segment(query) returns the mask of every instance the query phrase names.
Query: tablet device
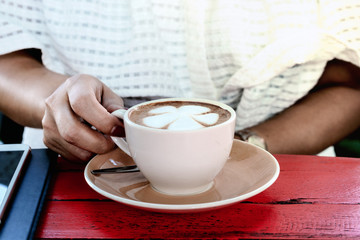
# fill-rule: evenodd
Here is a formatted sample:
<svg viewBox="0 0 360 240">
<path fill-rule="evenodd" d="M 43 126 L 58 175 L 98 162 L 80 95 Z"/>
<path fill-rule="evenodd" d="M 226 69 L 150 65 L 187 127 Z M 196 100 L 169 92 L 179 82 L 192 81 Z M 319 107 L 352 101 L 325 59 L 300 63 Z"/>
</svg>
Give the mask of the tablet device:
<svg viewBox="0 0 360 240">
<path fill-rule="evenodd" d="M 28 157 L 30 152 L 30 147 L 24 144 L 0 144 L 0 224 L 4 223 L 4 216 L 12 196 L 15 192 L 16 187 L 22 174 L 27 162 Z"/>
</svg>

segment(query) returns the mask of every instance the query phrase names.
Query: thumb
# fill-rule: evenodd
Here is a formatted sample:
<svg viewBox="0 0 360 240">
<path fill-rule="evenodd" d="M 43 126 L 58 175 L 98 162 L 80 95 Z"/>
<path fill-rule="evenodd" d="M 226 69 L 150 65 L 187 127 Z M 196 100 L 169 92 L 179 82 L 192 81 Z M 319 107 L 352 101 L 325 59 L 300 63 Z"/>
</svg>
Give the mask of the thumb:
<svg viewBox="0 0 360 240">
<path fill-rule="evenodd" d="M 106 86 L 105 86 L 103 91 L 102 104 L 107 110 L 107 111 L 111 113 L 116 110 L 124 108 L 124 104 L 122 98 L 115 94 L 111 89 Z M 123 120 L 112 115 L 113 117 L 118 119 L 118 121 L 117 121 L 119 124 L 114 125 L 111 130 L 110 132 L 110 136 L 125 137 L 125 131 L 124 127 Z"/>
<path fill-rule="evenodd" d="M 107 111 L 111 113 L 116 110 L 118 109 L 122 109 L 124 108 L 124 104 L 123 99 L 106 86 L 104 86 L 102 98 L 102 104 L 105 109 L 107 109 Z"/>
</svg>

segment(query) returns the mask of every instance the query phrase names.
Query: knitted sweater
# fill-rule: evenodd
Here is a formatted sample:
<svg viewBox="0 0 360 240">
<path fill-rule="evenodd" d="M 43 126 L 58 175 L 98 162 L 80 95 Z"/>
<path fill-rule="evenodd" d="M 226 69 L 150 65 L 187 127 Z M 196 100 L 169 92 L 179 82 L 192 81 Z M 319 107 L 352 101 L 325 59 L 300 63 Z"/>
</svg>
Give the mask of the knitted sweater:
<svg viewBox="0 0 360 240">
<path fill-rule="evenodd" d="M 257 124 L 286 109 L 308 93 L 317 82 L 322 73 L 327 61 L 337 58 L 360 65 L 360 5 L 357 0 L 328 1 L 318 0 L 250 0 L 108 0 L 104 1 L 90 0 L 0 0 L 0 55 L 21 49 L 36 48 L 41 50 L 44 65 L 52 71 L 69 75 L 84 73 L 97 77 L 122 97 L 154 96 L 173 97 L 195 97 L 219 100 L 235 108 L 237 113 L 237 130 Z"/>
</svg>

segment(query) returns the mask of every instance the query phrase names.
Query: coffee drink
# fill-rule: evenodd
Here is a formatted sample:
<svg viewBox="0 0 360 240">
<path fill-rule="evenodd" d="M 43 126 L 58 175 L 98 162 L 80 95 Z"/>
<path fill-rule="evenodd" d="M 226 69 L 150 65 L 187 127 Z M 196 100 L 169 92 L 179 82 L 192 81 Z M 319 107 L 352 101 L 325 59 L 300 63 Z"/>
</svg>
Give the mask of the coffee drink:
<svg viewBox="0 0 360 240">
<path fill-rule="evenodd" d="M 129 114 L 129 119 L 133 122 L 140 125 L 158 129 L 175 130 L 175 131 L 199 129 L 212 126 L 223 123 L 229 119 L 231 115 L 229 111 L 213 104 L 202 102 L 180 101 L 168 101 L 164 102 L 156 102 L 142 105 L 132 110 Z"/>
<path fill-rule="evenodd" d="M 197 194 L 208 190 L 213 186 L 215 177 L 221 170 L 229 157 L 234 137 L 236 113 L 233 109 L 225 104 L 211 100 L 188 98 L 168 98 L 147 102 L 134 106 L 127 110 L 123 109 L 116 110 L 112 114 L 123 120 L 126 134 L 126 138 L 111 136 L 115 144 L 132 158 L 142 173 L 149 181 L 155 191 L 171 195 L 186 195 Z"/>
</svg>

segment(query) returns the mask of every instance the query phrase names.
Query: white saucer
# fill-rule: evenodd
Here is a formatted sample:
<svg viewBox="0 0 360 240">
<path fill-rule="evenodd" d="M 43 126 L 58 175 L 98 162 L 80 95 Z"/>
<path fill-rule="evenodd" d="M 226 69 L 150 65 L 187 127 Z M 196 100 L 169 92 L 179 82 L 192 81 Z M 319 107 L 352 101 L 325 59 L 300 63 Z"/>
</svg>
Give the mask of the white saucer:
<svg viewBox="0 0 360 240">
<path fill-rule="evenodd" d="M 223 169 L 215 179 L 213 187 L 207 191 L 199 194 L 188 196 L 173 196 L 160 193 L 154 190 L 150 185 L 141 172 L 131 173 L 105 174 L 96 176 L 90 173 L 93 169 L 114 167 L 134 164 L 132 159 L 118 148 L 106 154 L 95 156 L 87 165 L 84 172 L 85 178 L 90 187 L 100 194 L 115 201 L 135 207 L 147 210 L 161 212 L 191 212 L 209 210 L 226 206 L 249 198 L 265 190 L 275 182 L 279 174 L 280 170 L 278 162 L 271 154 L 264 150 L 247 143 L 238 140 L 234 140 L 231 154 L 229 159 Z"/>
</svg>

